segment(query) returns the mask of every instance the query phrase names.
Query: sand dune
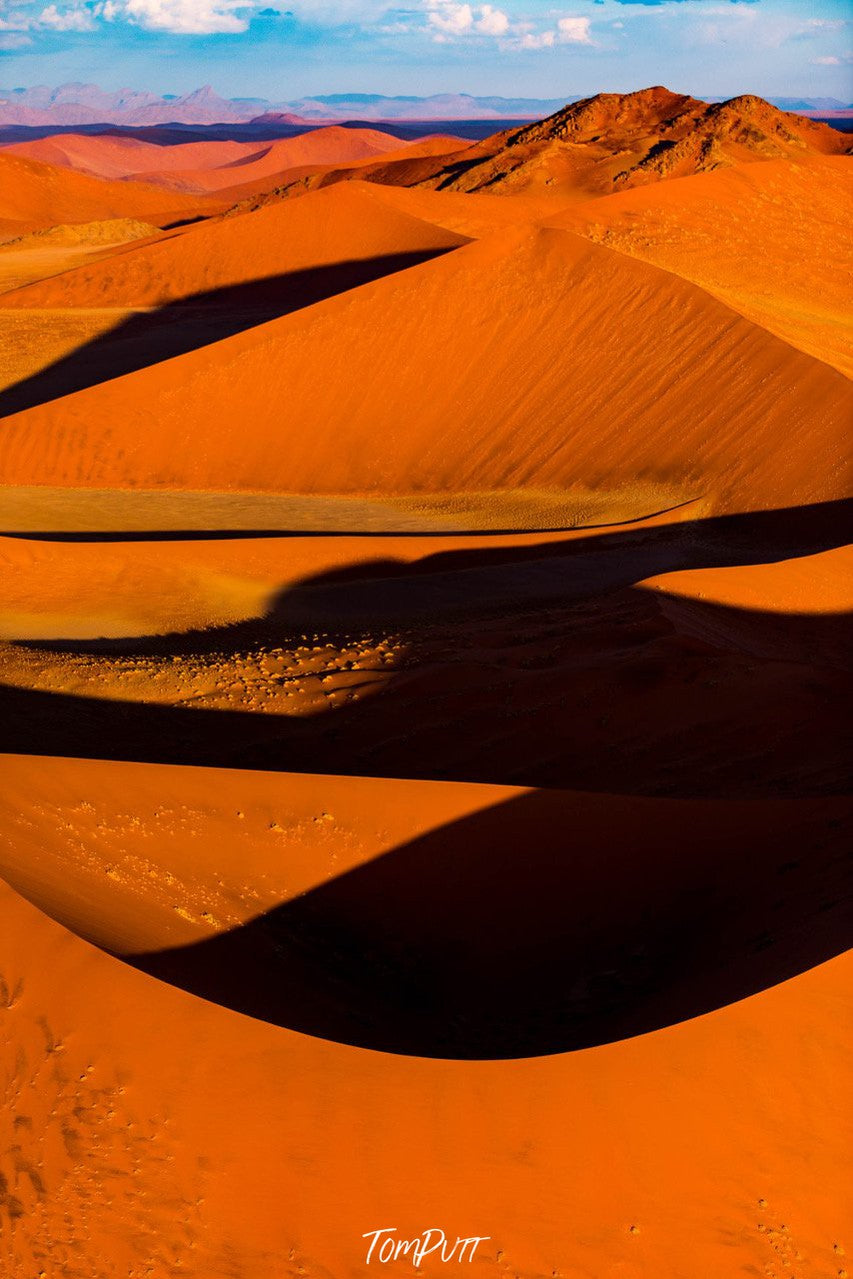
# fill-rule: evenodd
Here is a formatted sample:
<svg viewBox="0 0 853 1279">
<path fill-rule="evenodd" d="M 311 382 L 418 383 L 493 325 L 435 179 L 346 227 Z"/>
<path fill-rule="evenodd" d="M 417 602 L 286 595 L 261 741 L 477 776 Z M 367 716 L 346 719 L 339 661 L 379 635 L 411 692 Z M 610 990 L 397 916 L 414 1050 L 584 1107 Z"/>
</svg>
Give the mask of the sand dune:
<svg viewBox="0 0 853 1279">
<path fill-rule="evenodd" d="M 254 145 L 252 151 L 221 164 L 188 165 L 180 169 L 171 167 L 166 171 L 158 167 L 139 175 L 146 181 L 179 189 L 213 192 L 270 179 L 296 166 L 315 164 L 341 164 L 386 154 L 405 147 L 407 143 L 388 133 L 373 129 L 352 129 L 339 126 L 329 126 L 301 134 L 297 136 Z"/>
<path fill-rule="evenodd" d="M 660 183 L 575 206 L 569 213 L 548 221 L 583 233 L 595 241 L 636 256 L 692 280 L 787 341 L 849 374 L 853 371 L 853 325 L 850 318 L 850 274 L 853 268 L 842 227 L 853 195 L 853 161 L 845 157 L 803 156 L 795 163 L 776 161 L 725 169 L 671 183 Z M 838 268 L 828 273 L 823 266 L 832 259 Z"/>
<path fill-rule="evenodd" d="M 626 526 L 552 534 L 245 538 L 141 537 L 58 534 L 56 541 L 9 537 L 2 545 L 8 592 L 2 633 L 14 643 L 1 646 L 4 728 L 0 750 L 37 750 L 46 732 L 61 754 L 386 776 L 473 780 L 664 796 L 759 797 L 838 794 L 845 790 L 843 691 L 849 666 L 849 591 L 845 591 L 846 539 L 840 510 L 816 507 L 731 517 L 689 518 L 689 510 Z M 759 752 L 749 726 L 764 725 Z"/>
<path fill-rule="evenodd" d="M 842 497 L 847 483 L 844 438 L 850 405 L 849 383 L 838 372 L 794 350 L 692 284 L 567 232 L 518 230 L 497 236 L 201 350 L 9 418 L 4 425 L 3 482 L 371 493 L 582 484 L 620 487 L 641 478 L 682 486 L 685 497 L 706 497 L 725 511 Z M 236 408 L 246 429 L 233 431 Z"/>
<path fill-rule="evenodd" d="M 215 205 L 200 198 L 165 192 L 141 183 L 107 182 L 65 169 L 57 169 L 23 157 L 0 152 L 0 230 L 6 239 L 35 230 L 62 224 L 72 224 L 119 218 L 135 218 L 160 225 L 203 212 L 215 211 Z"/>
<path fill-rule="evenodd" d="M 156 170 L 165 173 L 178 169 L 217 167 L 258 153 L 258 143 L 228 141 L 190 142 L 160 146 L 141 137 L 105 134 L 98 135 L 62 133 L 7 145 L 1 148 L 4 153 L 22 156 L 50 165 L 69 168 L 100 178 L 115 179 L 130 177 L 146 171 Z"/>
<path fill-rule="evenodd" d="M 362 187 L 341 187 L 300 200 L 276 204 L 249 214 L 191 228 L 181 235 L 88 265 L 41 284 L 6 294 L 2 300 L 4 308 L 151 307 L 237 285 L 255 283 L 286 294 L 288 277 L 312 269 L 404 255 L 428 255 L 465 244 L 464 237 L 372 200 L 368 189 Z"/>
<path fill-rule="evenodd" d="M 298 164 L 285 170 L 273 178 L 267 177 L 248 183 L 221 189 L 219 197 L 254 207 L 261 203 L 292 196 L 311 190 L 345 181 L 364 181 L 409 187 L 422 177 L 434 171 L 438 158 L 449 159 L 470 146 L 470 141 L 449 135 L 434 135 L 397 147 L 389 154 L 365 156 L 342 167 L 342 162 Z"/>
<path fill-rule="evenodd" d="M 438 137 L 406 147 L 374 130 L 322 129 L 285 143 L 168 145 L 62 135 L 0 154 L 0 235 L 28 237 L 0 251 L 0 433 L 0 1090 L 11 1133 L 0 1146 L 0 1272 L 72 1279 L 367 1279 L 366 1230 L 486 1235 L 469 1272 L 493 1279 L 714 1279 L 732 1274 L 845 1279 L 849 1149 L 850 819 L 847 700 L 852 647 L 847 284 L 840 271 L 848 139 L 748 97 L 711 105 L 658 89 L 593 98 L 470 149 Z"/>
<path fill-rule="evenodd" d="M 652 519 L 558 532 L 464 533 L 426 531 L 429 521 L 412 519 L 404 536 L 335 534 L 280 538 L 257 531 L 250 537 L 236 538 L 225 529 L 209 539 L 189 531 L 128 531 L 34 533 L 0 537 L 0 558 L 6 587 L 0 613 L 0 634 L 6 640 L 137 639 L 265 619 L 279 599 L 313 581 L 334 583 L 344 569 L 339 592 L 348 595 L 347 577 L 375 578 L 379 565 L 390 592 L 390 572 L 416 596 L 426 570 L 440 573 L 458 561 L 467 582 L 470 607 L 475 605 L 472 568 L 499 564 L 517 599 L 520 584 L 512 579 L 517 557 L 529 581 L 535 576 L 531 556 L 554 554 L 562 570 L 552 595 L 593 594 L 626 584 L 737 608 L 793 614 L 842 614 L 853 609 L 849 580 L 851 553 L 828 531 L 834 515 L 828 512 L 812 534 L 794 535 L 786 546 L 771 529 L 764 538 L 757 529 L 748 550 L 742 549 L 743 533 L 695 518 L 699 503 Z M 619 558 L 612 578 L 604 558 L 609 542 L 634 533 L 661 540 L 661 549 L 632 565 Z M 368 503 L 348 502 L 341 516 L 353 526 L 372 512 Z M 680 567 L 693 540 L 707 542 L 707 549 L 694 551 L 691 567 Z M 319 522 L 332 524 L 335 504 L 323 503 Z M 392 506 L 380 510 L 385 522 L 405 520 Z M 595 566 L 592 572 L 579 574 L 579 565 L 590 552 Z M 164 496 L 169 509 L 180 508 L 175 493 Z M 93 494 L 99 508 L 107 505 L 104 494 Z M 38 502 L 38 491 L 26 494 L 30 506 Z M 574 585 L 565 569 L 570 563 L 576 576 Z M 756 527 L 746 518 L 743 531 Z"/>
<path fill-rule="evenodd" d="M 3 1155 L 7 1208 L 17 1221 L 2 1243 L 11 1272 L 47 1265 L 97 1278 L 177 1267 L 199 1279 L 238 1273 L 285 1277 L 296 1272 L 351 1279 L 364 1273 L 361 1235 L 386 1223 L 412 1235 L 424 1229 L 422 1215 L 454 1232 L 489 1234 L 470 1272 L 546 1274 L 569 1265 L 588 1275 L 677 1273 L 688 1259 L 708 1273 L 791 1264 L 807 1279 L 834 1272 L 844 1263 L 846 1182 L 838 1176 L 850 1138 L 836 1086 L 844 1072 L 843 997 L 851 965 L 841 959 L 732 1007 L 638 1039 L 567 1056 L 498 1063 L 430 1061 L 355 1050 L 254 1021 L 166 987 L 79 940 L 4 887 L 0 956 L 6 1019 L 13 1031 L 6 1100 L 17 1116 L 15 1156 Z M 174 832 L 173 851 L 201 801 L 211 835 L 230 798 L 217 777 L 213 810 L 202 778 L 190 777 L 187 795 L 168 777 L 58 761 L 42 766 L 20 829 L 54 831 L 64 820 L 99 833 L 86 879 L 101 901 L 98 871 L 122 905 L 118 920 L 151 918 L 151 908 L 125 888 L 127 869 L 151 854 L 140 833 L 151 823 Z M 305 827 L 302 883 L 326 874 L 333 843 L 328 822 L 315 837 L 310 801 L 287 809 Z M 342 838 L 350 820 L 365 856 L 375 845 L 357 787 L 337 784 Z M 417 829 L 423 793 L 408 785 L 388 801 L 387 836 Z M 438 798 L 433 815 L 448 818 L 483 807 L 483 792 L 464 791 Z M 208 895 L 189 841 L 184 907 L 207 909 Z M 176 886 L 159 874 L 146 900 L 165 891 L 163 916 L 188 935 L 193 925 L 168 906 Z M 41 858 L 42 881 L 59 908 L 61 863 L 49 853 Z M 400 1170 L 418 1149 L 418 1205 Z M 251 843 L 267 803 L 258 780 L 258 800 L 247 812 Z M 36 777 L 11 760 L 12 772 L 33 787 Z"/>
<path fill-rule="evenodd" d="M 186 190 L 206 191 L 256 181 L 301 164 L 341 164 L 388 153 L 410 145 L 390 134 L 374 129 L 354 129 L 333 126 L 311 130 L 296 137 L 264 142 L 208 141 L 159 145 L 137 137 L 65 134 L 6 145 L 0 151 L 106 179 L 136 177 L 151 184 Z"/>
</svg>

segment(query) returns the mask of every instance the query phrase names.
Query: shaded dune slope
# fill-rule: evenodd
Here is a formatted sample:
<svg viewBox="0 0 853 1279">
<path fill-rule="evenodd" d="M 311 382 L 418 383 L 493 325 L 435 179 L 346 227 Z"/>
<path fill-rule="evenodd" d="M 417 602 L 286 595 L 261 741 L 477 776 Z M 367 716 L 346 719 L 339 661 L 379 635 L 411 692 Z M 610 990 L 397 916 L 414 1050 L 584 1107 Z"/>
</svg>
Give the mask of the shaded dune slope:
<svg viewBox="0 0 853 1279">
<path fill-rule="evenodd" d="M 850 614 L 836 580 L 849 538 L 837 509 L 817 507 L 551 539 L 497 537 L 468 546 L 449 539 L 318 539 L 285 543 L 115 546 L 92 581 L 91 609 L 112 639 L 82 638 L 60 566 L 64 558 L 69 582 L 93 552 L 83 545 L 20 552 L 33 581 L 44 581 L 46 617 L 20 616 L 18 634 L 46 637 L 3 647 L 3 750 L 38 754 L 47 740 L 61 754 L 269 769 L 494 782 L 659 796 L 747 798 L 844 794 L 848 785 L 843 692 L 849 666 Z M 134 609 L 128 597 L 157 588 L 157 560 L 163 562 L 164 611 Z M 169 634 L 168 600 L 182 590 L 188 625 L 208 629 Z M 790 612 L 773 611 L 779 576 L 788 574 L 809 584 L 792 589 Z M 215 626 L 215 618 L 241 612 L 246 621 Z M 284 556 L 294 577 L 285 580 L 276 557 Z M 832 612 L 814 604 L 825 588 Z"/>
<path fill-rule="evenodd" d="M 679 802 L 323 777 L 222 774 L 212 810 L 206 771 L 45 760 L 46 775 L 17 813 L 12 795 L 27 762 L 13 759 L 1 791 L 6 826 L 17 836 L 2 841 L 2 872 L 14 886 L 88 939 L 122 953 L 153 974 L 256 1017 L 326 1038 L 409 1055 L 473 1058 L 535 1056 L 620 1039 L 697 1015 L 795 975 L 845 950 L 853 938 L 853 905 L 844 890 L 845 848 L 849 846 L 851 808 L 847 801 Z M 233 829 L 236 809 L 249 810 L 237 835 Z M 86 793 L 86 803 L 69 808 L 68 796 Z M 215 851 L 219 877 L 204 868 Z M 156 830 L 154 863 L 146 851 Z M 64 810 L 70 831 L 57 823 Z"/>
<path fill-rule="evenodd" d="M 565 1268 L 568 1237 L 573 1265 L 585 1272 L 675 1273 L 688 1255 L 708 1273 L 726 1273 L 734 1259 L 758 1271 L 800 1251 L 805 1279 L 836 1271 L 844 1235 L 846 1180 L 837 1178 L 850 1139 L 834 1085 L 844 1061 L 843 1003 L 850 963 L 837 961 L 745 1002 L 657 1034 L 569 1056 L 500 1063 L 428 1061 L 360 1051 L 265 1025 L 153 981 L 71 935 L 4 886 L 0 894 L 2 999 L 12 1039 L 2 1043 L 6 1102 L 19 1116 L 13 1152 L 2 1155 L 9 1213 L 24 1209 L 26 1227 L 3 1232 L 0 1255 L 13 1273 L 45 1267 L 111 1279 L 118 1264 L 133 1279 L 157 1269 L 216 1279 L 243 1273 L 286 1279 L 300 1271 L 324 1279 L 357 1274 L 352 1241 L 381 1222 L 396 1222 L 409 1238 L 422 1229 L 422 1214 L 464 1232 L 492 1233 L 471 1273 L 501 1273 L 507 1262 L 523 1275 Z M 412 1210 L 410 1181 L 399 1174 L 418 1149 L 419 1204 Z M 340 1205 L 330 1218 L 329 1195 Z"/>
</svg>

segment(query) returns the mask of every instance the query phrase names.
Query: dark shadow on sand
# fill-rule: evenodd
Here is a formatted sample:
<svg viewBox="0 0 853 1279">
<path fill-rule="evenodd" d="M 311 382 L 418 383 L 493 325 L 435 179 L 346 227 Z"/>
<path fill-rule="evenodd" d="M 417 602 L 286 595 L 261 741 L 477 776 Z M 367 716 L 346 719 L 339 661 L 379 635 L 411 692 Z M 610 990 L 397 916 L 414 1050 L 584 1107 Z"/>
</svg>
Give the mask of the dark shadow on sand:
<svg viewBox="0 0 853 1279">
<path fill-rule="evenodd" d="M 76 392 L 98 383 L 114 379 L 232 336 L 250 328 L 291 313 L 396 272 L 406 270 L 452 250 L 438 249 L 394 254 L 321 266 L 212 290 L 126 317 L 116 327 L 37 373 L 0 392 L 0 418 Z"/>
<path fill-rule="evenodd" d="M 145 971 L 219 1004 L 306 1034 L 388 1052 L 461 1059 L 525 1057 L 580 1049 L 652 1031 L 747 997 L 839 954 L 853 943 L 853 914 L 849 889 L 850 804 L 841 800 L 748 804 L 656 802 L 540 793 L 517 798 L 433 831 L 235 929 L 194 945 L 128 958 Z"/>
<path fill-rule="evenodd" d="M 15 752 L 294 771 L 493 782 L 632 794 L 723 797 L 838 794 L 848 788 L 841 744 L 851 633 L 850 615 L 769 613 L 659 595 L 634 585 L 652 575 L 679 569 L 762 562 L 829 549 L 850 540 L 842 516 L 853 504 L 833 503 L 807 508 L 705 520 L 521 547 L 471 548 L 427 555 L 409 565 L 393 559 L 353 564 L 301 583 L 280 595 L 264 619 L 192 633 L 126 639 L 26 641 L 16 647 L 95 659 L 112 656 L 160 660 L 182 655 L 229 670 L 230 656 L 263 648 L 297 647 L 309 630 L 344 650 L 355 635 L 403 632 L 404 658 L 379 692 L 305 716 L 109 700 L 6 686 L 0 694 L 0 750 Z"/>
</svg>

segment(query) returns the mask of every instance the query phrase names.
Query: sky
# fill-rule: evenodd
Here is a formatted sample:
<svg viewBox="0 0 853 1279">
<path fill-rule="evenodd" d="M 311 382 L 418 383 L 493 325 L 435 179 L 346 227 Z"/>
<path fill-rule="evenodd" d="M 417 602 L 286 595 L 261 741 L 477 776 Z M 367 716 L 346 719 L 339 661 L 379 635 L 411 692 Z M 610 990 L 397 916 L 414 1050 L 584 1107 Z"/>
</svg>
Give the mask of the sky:
<svg viewBox="0 0 853 1279">
<path fill-rule="evenodd" d="M 496 0 L 492 3 L 441 0 L 282 0 L 201 0 L 0 0 L 0 87 L 5 88 L 83 80 L 112 90 L 124 87 L 179 94 L 209 83 L 223 96 L 256 96 L 284 102 L 319 93 L 366 92 L 389 94 L 465 93 L 554 98 L 608 91 L 625 92 L 656 83 L 696 95 L 829 96 L 848 102 L 853 99 L 852 10 L 847 0 L 564 0 Z"/>
</svg>

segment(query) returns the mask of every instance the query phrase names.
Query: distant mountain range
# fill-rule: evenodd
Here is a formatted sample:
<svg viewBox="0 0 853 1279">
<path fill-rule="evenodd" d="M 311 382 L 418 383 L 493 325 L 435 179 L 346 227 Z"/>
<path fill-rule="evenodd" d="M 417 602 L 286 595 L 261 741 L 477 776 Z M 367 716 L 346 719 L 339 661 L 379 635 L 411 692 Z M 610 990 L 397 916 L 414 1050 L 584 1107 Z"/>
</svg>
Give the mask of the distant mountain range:
<svg viewBox="0 0 853 1279">
<path fill-rule="evenodd" d="M 578 101 L 581 95 L 566 95 L 558 99 L 509 98 L 460 94 L 388 97 L 376 94 L 332 94 L 275 103 L 261 98 L 221 98 L 209 85 L 179 96 L 124 89 L 110 93 L 93 84 L 67 83 L 54 88 L 39 86 L 28 88 L 0 89 L 0 125 L 68 126 L 104 123 L 139 126 L 175 123 L 200 125 L 257 121 L 259 117 L 292 125 L 327 123 L 356 119 L 362 121 L 485 120 L 536 119 L 550 115 L 567 104 Z M 784 110 L 819 114 L 853 110 L 852 106 L 832 98 L 777 98 L 769 100 Z"/>
<path fill-rule="evenodd" d="M 94 84 L 70 83 L 54 88 L 44 86 L 0 90 L 0 125 L 78 125 L 105 123 L 139 126 L 170 123 L 207 124 L 226 122 L 250 122 L 262 116 L 292 124 L 337 122 L 356 118 L 360 120 L 488 119 L 537 118 L 551 113 L 566 103 L 566 98 L 544 100 L 444 94 L 427 97 L 384 97 L 380 95 L 330 95 L 275 103 L 259 98 L 222 98 L 208 85 L 182 96 L 160 95 L 127 89 L 107 93 Z"/>
</svg>

